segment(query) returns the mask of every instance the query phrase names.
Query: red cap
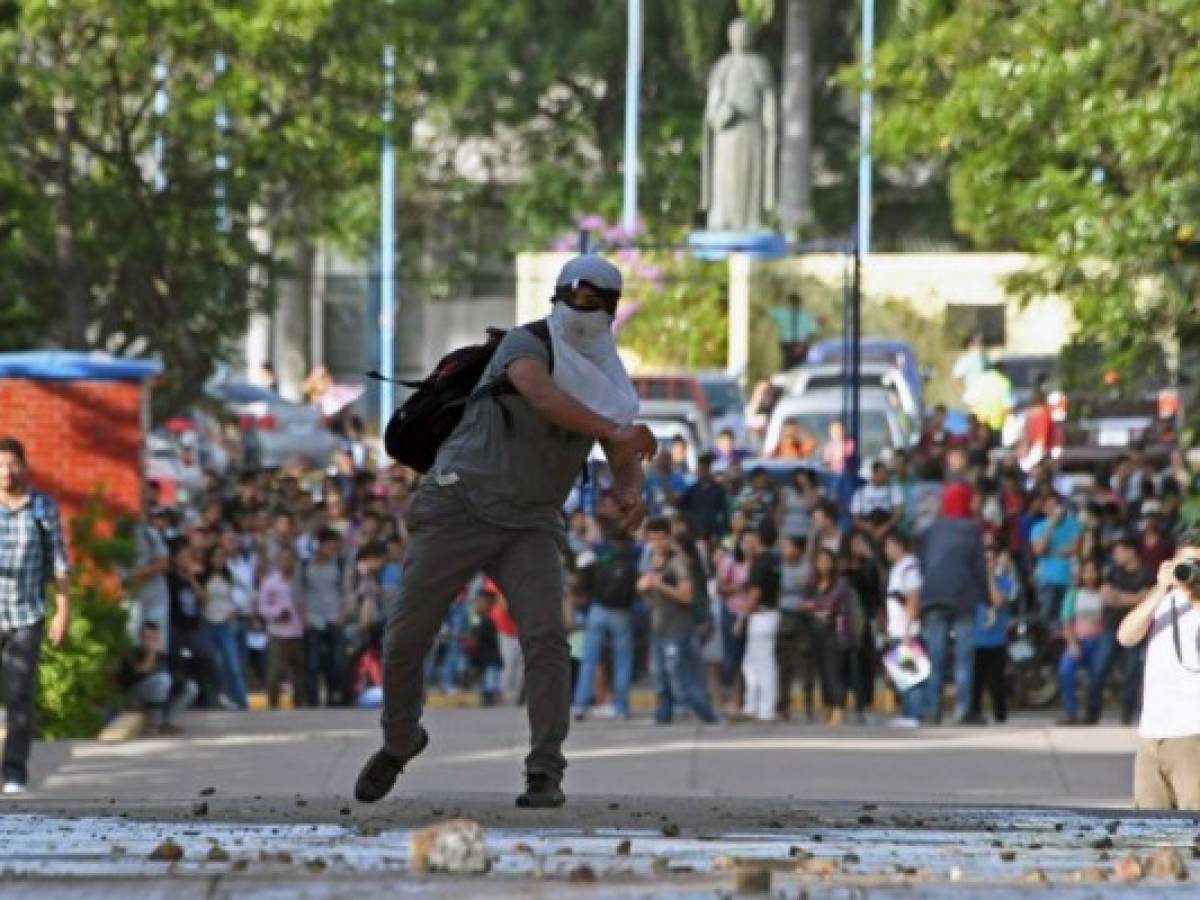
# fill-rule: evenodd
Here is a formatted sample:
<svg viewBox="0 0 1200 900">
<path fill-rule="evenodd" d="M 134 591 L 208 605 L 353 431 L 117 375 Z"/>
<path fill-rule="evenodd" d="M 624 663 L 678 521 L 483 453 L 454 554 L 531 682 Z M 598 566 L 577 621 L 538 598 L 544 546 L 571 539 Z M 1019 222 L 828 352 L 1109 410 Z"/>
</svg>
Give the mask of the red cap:
<svg viewBox="0 0 1200 900">
<path fill-rule="evenodd" d="M 956 482 L 947 486 L 943 493 L 941 511 L 943 517 L 954 519 L 967 519 L 971 517 L 971 505 L 972 493 L 970 488 L 965 484 Z"/>
</svg>

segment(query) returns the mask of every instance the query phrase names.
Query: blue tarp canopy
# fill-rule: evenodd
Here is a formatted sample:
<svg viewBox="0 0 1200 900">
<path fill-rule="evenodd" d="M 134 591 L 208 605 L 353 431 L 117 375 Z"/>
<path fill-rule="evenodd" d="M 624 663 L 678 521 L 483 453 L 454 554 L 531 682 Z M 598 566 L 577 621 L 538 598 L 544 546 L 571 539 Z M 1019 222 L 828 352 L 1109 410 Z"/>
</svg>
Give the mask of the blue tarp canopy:
<svg viewBox="0 0 1200 900">
<path fill-rule="evenodd" d="M 69 351 L 25 351 L 27 352 L 0 353 L 0 377 L 63 381 L 85 380 L 100 381 L 123 381 L 142 380 L 156 376 L 162 372 L 162 363 L 152 360 L 117 358 L 108 355 Z"/>
</svg>

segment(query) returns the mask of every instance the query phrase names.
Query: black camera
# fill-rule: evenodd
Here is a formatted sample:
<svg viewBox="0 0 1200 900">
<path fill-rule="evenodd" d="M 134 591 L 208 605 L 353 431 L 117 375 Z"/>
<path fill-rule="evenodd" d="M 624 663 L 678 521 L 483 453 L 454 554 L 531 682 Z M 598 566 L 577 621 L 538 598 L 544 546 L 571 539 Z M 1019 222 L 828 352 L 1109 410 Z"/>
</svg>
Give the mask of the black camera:
<svg viewBox="0 0 1200 900">
<path fill-rule="evenodd" d="M 1189 559 L 1176 564 L 1173 569 L 1173 577 L 1180 585 L 1193 585 L 1200 584 L 1200 560 L 1195 560 Z"/>
</svg>

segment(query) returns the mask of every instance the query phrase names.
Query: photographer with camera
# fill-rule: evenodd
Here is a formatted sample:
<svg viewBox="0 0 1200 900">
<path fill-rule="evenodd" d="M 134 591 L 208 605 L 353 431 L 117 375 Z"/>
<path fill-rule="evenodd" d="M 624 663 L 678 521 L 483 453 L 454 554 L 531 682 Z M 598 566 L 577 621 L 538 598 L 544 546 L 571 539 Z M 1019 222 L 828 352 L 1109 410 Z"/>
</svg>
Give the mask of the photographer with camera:
<svg viewBox="0 0 1200 900">
<path fill-rule="evenodd" d="M 1160 565 L 1156 587 L 1122 620 L 1117 637 L 1121 646 L 1134 647 L 1149 635 L 1146 652 L 1143 709 L 1139 730 L 1140 740 L 1134 767 L 1134 800 L 1136 808 L 1200 810 L 1200 531 L 1182 536 L 1176 556 Z"/>
</svg>

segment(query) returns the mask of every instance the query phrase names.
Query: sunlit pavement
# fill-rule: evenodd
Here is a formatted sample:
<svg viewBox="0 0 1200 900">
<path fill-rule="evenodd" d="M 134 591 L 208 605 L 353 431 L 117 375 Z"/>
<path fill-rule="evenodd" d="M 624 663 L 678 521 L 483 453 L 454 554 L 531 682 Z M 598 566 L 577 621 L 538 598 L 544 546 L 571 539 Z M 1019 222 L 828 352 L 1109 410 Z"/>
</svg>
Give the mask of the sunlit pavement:
<svg viewBox="0 0 1200 900">
<path fill-rule="evenodd" d="M 568 746 L 568 794 L 616 794 L 680 797 L 791 797 L 815 800 L 875 800 L 1091 806 L 1128 805 L 1135 734 L 1123 727 L 1056 728 L 1045 718 L 1019 718 L 1002 727 L 899 729 L 882 726 L 767 724 L 654 726 L 647 718 L 629 722 L 595 721 L 573 724 Z M 348 796 L 360 765 L 378 745 L 377 711 L 312 710 L 291 712 L 193 714 L 183 719 L 184 734 L 178 738 L 151 738 L 110 745 L 87 742 L 35 745 L 33 760 L 33 795 L 40 798 L 144 799 L 189 797 L 209 785 L 234 796 Z M 398 788 L 403 794 L 518 791 L 528 732 L 523 709 L 430 710 L 426 720 L 432 739 L 430 749 L 412 765 Z"/>
<path fill-rule="evenodd" d="M 377 712 L 345 710 L 194 715 L 184 719 L 185 736 L 109 745 L 78 743 L 35 746 L 35 782 L 28 798 L 0 802 L 0 896 L 200 896 L 357 897 L 399 893 L 423 896 L 711 896 L 734 888 L 736 869 L 766 865 L 776 896 L 856 896 L 1021 895 L 1053 889 L 1083 896 L 1130 895 L 1114 871 L 1120 858 L 1175 846 L 1190 865 L 1198 822 L 1190 816 L 1135 815 L 1127 808 L 1134 734 L 1126 728 L 1057 729 L 1034 717 L 991 728 L 902 730 L 883 727 L 777 725 L 655 726 L 643 720 L 586 722 L 572 727 L 568 807 L 531 813 L 514 809 L 526 736 L 523 710 L 444 710 L 427 716 L 433 742 L 387 801 L 368 807 L 348 799 L 358 767 L 377 742 Z M 414 876 L 408 861 L 410 828 L 462 815 L 482 823 L 494 864 L 489 876 Z M 150 861 L 151 850 L 168 837 L 184 851 L 177 863 Z M 1167 885 L 1142 881 L 1137 889 L 1159 895 Z"/>
</svg>

